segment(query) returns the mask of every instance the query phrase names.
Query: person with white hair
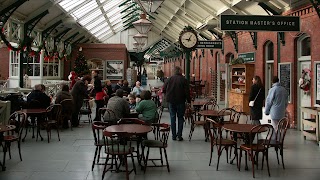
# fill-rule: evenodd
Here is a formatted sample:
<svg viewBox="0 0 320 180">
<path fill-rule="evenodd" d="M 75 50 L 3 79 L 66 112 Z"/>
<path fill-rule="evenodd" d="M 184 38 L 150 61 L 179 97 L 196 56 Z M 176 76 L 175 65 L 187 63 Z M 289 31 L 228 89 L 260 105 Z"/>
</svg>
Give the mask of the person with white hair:
<svg viewBox="0 0 320 180">
<path fill-rule="evenodd" d="M 137 81 L 135 86 L 132 91 L 133 94 L 137 96 L 137 95 L 141 95 L 139 94 L 144 90 L 143 87 L 142 87 L 140 82 L 138 81 Z"/>
</svg>

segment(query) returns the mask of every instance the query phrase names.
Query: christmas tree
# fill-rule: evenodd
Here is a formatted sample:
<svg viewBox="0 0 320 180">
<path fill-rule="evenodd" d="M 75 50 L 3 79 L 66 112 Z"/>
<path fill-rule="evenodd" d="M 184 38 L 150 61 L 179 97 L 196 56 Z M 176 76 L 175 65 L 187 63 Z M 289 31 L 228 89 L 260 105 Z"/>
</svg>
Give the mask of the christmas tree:
<svg viewBox="0 0 320 180">
<path fill-rule="evenodd" d="M 78 55 L 75 61 L 74 70 L 76 74 L 80 77 L 82 76 L 90 73 L 87 63 L 87 62 L 83 54 L 82 49 L 81 47 L 78 52 Z"/>
</svg>

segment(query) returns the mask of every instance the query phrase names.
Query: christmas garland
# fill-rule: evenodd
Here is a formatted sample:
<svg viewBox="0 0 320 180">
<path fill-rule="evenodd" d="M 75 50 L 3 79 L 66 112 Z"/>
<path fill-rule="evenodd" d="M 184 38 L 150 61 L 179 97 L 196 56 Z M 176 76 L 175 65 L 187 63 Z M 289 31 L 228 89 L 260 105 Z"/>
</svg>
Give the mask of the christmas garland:
<svg viewBox="0 0 320 180">
<path fill-rule="evenodd" d="M 301 88 L 304 92 L 308 92 L 310 91 L 311 81 L 311 70 L 306 68 L 302 70 L 301 78 L 299 80 L 299 84 L 300 90 Z"/>
</svg>

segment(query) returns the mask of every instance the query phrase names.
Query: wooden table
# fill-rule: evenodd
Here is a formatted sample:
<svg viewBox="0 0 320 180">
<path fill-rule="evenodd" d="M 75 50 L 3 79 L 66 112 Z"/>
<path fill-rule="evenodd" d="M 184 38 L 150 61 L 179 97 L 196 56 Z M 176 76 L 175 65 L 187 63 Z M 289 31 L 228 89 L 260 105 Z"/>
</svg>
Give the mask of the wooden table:
<svg viewBox="0 0 320 180">
<path fill-rule="evenodd" d="M 45 108 L 39 108 L 35 109 L 23 109 L 18 112 L 22 112 L 27 114 L 27 117 L 32 115 L 33 116 L 40 116 L 40 115 L 45 113 L 47 112 Z M 40 125 L 41 124 L 37 123 L 37 135 L 39 135 L 41 139 L 42 142 L 43 140 L 43 138 L 40 133 Z M 23 139 L 22 138 L 23 143 L 25 139 L 27 134 L 27 130 L 26 128 L 26 133 Z M 34 127 L 33 129 L 33 134 L 32 138 L 35 138 L 34 131 Z"/>
<path fill-rule="evenodd" d="M 16 127 L 13 125 L 0 125 L 0 143 L 2 143 L 4 137 L 3 134 L 8 131 L 14 130 Z M 2 171 L 5 171 L 6 169 L 5 164 L 6 154 L 7 148 L 6 144 L 4 144 L 3 151 L 3 162 L 0 161 L 0 166 L 2 167 Z"/>
<path fill-rule="evenodd" d="M 125 132 L 140 135 L 145 134 L 153 130 L 151 126 L 135 124 L 121 124 L 119 125 L 112 125 L 107 127 L 104 131 L 113 132 Z"/>
</svg>

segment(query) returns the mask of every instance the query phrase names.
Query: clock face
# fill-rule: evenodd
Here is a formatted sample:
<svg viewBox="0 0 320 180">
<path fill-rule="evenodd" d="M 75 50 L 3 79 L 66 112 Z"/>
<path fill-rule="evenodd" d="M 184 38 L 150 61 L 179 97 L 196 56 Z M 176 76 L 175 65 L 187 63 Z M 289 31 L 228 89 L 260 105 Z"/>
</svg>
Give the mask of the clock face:
<svg viewBox="0 0 320 180">
<path fill-rule="evenodd" d="M 180 37 L 180 41 L 182 46 L 186 48 L 192 48 L 196 46 L 197 44 L 198 39 L 196 34 L 194 32 L 190 31 L 187 31 L 183 33 Z"/>
</svg>

